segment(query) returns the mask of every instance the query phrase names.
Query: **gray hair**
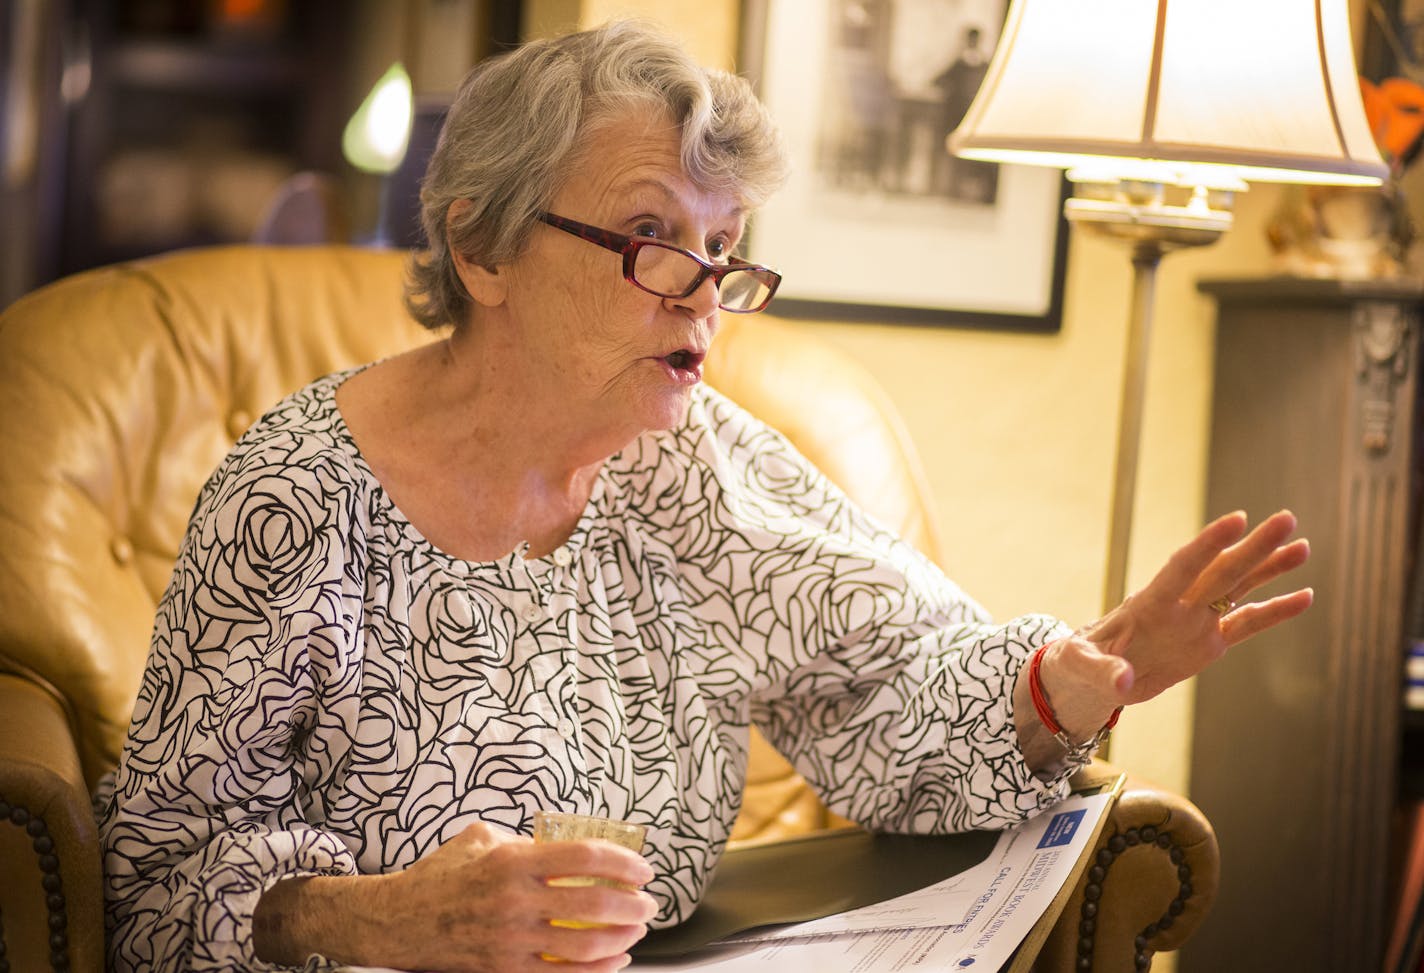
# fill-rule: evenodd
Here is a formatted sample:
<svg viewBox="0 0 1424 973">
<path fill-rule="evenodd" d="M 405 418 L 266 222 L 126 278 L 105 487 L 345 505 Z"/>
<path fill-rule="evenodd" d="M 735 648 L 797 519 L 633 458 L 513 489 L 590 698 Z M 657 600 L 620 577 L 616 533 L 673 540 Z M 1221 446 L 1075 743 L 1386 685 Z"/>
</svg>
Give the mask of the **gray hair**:
<svg viewBox="0 0 1424 973">
<path fill-rule="evenodd" d="M 449 111 L 420 189 L 421 216 L 428 247 L 410 260 L 404 300 L 415 319 L 430 330 L 463 323 L 471 301 L 455 270 L 454 252 L 481 266 L 492 267 L 517 257 L 527 246 L 540 212 L 548 207 L 588 131 L 650 104 L 665 110 L 681 125 L 681 162 L 687 174 L 704 192 L 733 195 L 749 210 L 761 205 L 784 181 L 788 164 L 778 131 L 748 83 L 735 75 L 698 65 L 679 42 L 645 23 L 624 20 L 595 29 L 530 43 L 479 63 L 462 82 Z M 449 219 L 450 207 L 460 199 L 472 204 L 456 218 Z"/>
</svg>

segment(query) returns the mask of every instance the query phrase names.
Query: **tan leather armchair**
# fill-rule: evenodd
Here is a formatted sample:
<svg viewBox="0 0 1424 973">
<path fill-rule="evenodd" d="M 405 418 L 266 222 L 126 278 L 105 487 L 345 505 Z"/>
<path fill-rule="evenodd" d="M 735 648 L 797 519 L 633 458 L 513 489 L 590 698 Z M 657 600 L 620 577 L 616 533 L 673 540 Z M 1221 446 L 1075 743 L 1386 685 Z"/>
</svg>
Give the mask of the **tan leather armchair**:
<svg viewBox="0 0 1424 973">
<path fill-rule="evenodd" d="M 409 321 L 400 306 L 401 254 L 322 245 L 309 248 L 238 247 L 177 253 L 77 275 L 29 295 L 0 314 L 0 971 L 101 970 L 104 958 L 97 836 L 88 796 L 99 777 L 116 764 L 148 646 L 151 622 L 199 487 L 238 434 L 280 397 L 320 374 L 399 351 L 431 337 Z M 709 381 L 777 426 L 850 494 L 933 556 L 939 553 L 918 463 L 884 397 L 857 366 L 807 334 L 764 315 L 748 320 L 728 315 L 707 369 Z M 1039 970 L 1142 968 L 1155 950 L 1176 949 L 1202 920 L 1216 888 L 1217 848 L 1209 825 L 1191 803 L 1161 790 L 1130 786 L 1114 814 L 1093 872 L 1086 875 L 1040 957 Z M 738 840 L 763 840 L 836 824 L 773 750 L 758 741 Z"/>
</svg>

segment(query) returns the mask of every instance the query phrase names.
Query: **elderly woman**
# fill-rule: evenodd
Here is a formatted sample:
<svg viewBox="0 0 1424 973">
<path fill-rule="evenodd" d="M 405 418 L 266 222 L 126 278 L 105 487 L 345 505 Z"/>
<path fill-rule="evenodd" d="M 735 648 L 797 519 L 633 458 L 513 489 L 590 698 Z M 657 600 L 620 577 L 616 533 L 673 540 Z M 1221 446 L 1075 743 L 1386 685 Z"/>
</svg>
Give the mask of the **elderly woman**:
<svg viewBox="0 0 1424 973">
<path fill-rule="evenodd" d="M 699 381 L 721 314 L 764 309 L 780 278 L 734 256 L 751 214 L 783 178 L 784 160 L 770 120 L 743 81 L 695 66 L 679 46 L 642 26 L 624 23 L 529 46 L 477 66 L 456 97 L 421 194 L 430 249 L 413 265 L 411 310 L 445 338 L 407 354 L 319 380 L 278 405 L 243 437 L 204 488 L 156 624 L 150 660 L 102 829 L 113 962 L 117 968 L 200 969 L 350 963 L 428 970 L 525 971 L 560 957 L 575 971 L 617 970 L 647 926 L 678 923 L 695 909 L 738 811 L 752 723 L 788 755 L 834 810 L 875 829 L 928 832 L 1009 826 L 1055 802 L 1121 707 L 1155 696 L 1251 635 L 1306 609 L 1309 590 L 1235 608 L 1235 600 L 1305 560 L 1290 514 L 1276 514 L 1250 532 L 1241 513 L 1213 522 L 1125 605 L 1080 632 L 1041 615 L 996 624 L 925 558 L 857 509 L 775 432 Z M 646 858 L 603 841 L 536 845 L 527 836 L 541 807 L 609 815 L 647 825 Z M 599 876 L 612 884 L 571 888 L 548 884 L 562 875 Z"/>
</svg>

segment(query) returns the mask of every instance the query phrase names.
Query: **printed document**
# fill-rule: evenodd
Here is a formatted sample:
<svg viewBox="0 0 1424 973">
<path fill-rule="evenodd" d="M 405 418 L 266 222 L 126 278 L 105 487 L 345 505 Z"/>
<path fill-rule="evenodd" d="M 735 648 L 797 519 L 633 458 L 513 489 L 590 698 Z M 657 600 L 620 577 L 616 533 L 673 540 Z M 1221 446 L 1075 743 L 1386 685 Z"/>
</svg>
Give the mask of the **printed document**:
<svg viewBox="0 0 1424 973">
<path fill-rule="evenodd" d="M 785 973 L 894 973 L 898 971 L 960 969 L 998 970 L 1010 957 L 1065 884 L 1116 795 L 1106 793 L 1074 796 L 1000 836 L 991 855 L 978 866 L 924 889 L 863 908 L 817 920 L 742 934 L 676 959 L 638 960 L 629 968 L 640 972 L 696 970 L 723 973 L 750 971 Z"/>
</svg>

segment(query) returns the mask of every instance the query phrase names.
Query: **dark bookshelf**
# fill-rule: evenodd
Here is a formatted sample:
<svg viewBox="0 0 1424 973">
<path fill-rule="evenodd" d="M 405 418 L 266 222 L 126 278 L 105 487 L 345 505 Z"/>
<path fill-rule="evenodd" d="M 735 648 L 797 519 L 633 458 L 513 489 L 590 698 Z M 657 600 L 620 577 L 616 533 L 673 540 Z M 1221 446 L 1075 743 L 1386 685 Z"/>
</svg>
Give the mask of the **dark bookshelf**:
<svg viewBox="0 0 1424 973">
<path fill-rule="evenodd" d="M 21 140 L 28 163 L 0 189 L 0 307 L 59 276 L 108 263 L 184 247 L 248 240 L 281 190 L 273 184 L 290 173 L 314 173 L 334 186 L 347 206 L 363 198 L 369 183 L 347 165 L 341 153 L 341 131 L 375 78 L 354 75 L 369 70 L 373 6 L 332 0 L 48 0 L 32 5 L 0 4 L 0 50 L 24 49 L 34 54 L 24 71 L 10 70 L 0 58 L 0 102 L 23 110 L 0 112 L 0 140 L 33 129 L 34 137 Z M 520 0 L 478 0 L 473 56 L 476 60 L 518 44 L 524 11 Z M 395 188 L 411 198 L 442 111 L 432 92 L 418 103 L 417 131 L 412 134 L 412 154 Z M 420 22 L 414 5 L 405 14 L 407 25 Z"/>
<path fill-rule="evenodd" d="M 69 71 L 69 140 L 55 273 L 63 274 L 122 259 L 181 247 L 244 240 L 271 189 L 284 175 L 304 170 L 341 171 L 340 132 L 351 109 L 353 83 L 346 73 L 351 62 L 352 22 L 347 5 L 332 0 L 231 4 L 162 0 L 76 0 L 71 6 L 63 43 L 77 53 Z"/>
<path fill-rule="evenodd" d="M 1401 724 L 1399 772 L 1399 791 L 1402 800 L 1424 800 L 1424 711 L 1405 708 L 1402 715 Z"/>
</svg>

